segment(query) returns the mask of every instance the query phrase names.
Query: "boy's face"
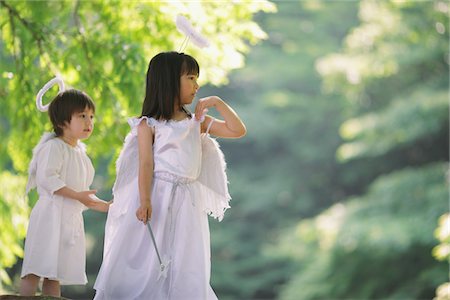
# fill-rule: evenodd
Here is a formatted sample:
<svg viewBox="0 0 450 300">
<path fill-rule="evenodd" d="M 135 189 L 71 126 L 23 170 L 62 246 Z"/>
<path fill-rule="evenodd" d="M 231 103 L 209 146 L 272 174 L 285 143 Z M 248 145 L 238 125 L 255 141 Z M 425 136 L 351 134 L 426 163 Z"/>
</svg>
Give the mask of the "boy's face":
<svg viewBox="0 0 450 300">
<path fill-rule="evenodd" d="M 86 107 L 85 110 L 81 112 L 77 112 L 72 115 L 70 122 L 63 126 L 63 137 L 69 138 L 77 140 L 84 139 L 88 138 L 92 133 L 94 126 L 94 114 L 92 110 Z"/>
<path fill-rule="evenodd" d="M 183 105 L 191 104 L 199 88 L 199 86 L 197 82 L 198 76 L 199 75 L 191 74 L 185 74 L 181 76 L 180 81 L 180 104 Z"/>
</svg>

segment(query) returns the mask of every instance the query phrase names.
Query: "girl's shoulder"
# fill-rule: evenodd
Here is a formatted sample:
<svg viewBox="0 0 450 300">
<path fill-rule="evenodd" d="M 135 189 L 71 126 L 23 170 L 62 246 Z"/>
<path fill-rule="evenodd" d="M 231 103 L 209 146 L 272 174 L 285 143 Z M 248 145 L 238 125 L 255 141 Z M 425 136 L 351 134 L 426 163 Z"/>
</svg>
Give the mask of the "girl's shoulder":
<svg viewBox="0 0 450 300">
<path fill-rule="evenodd" d="M 160 123 L 160 121 L 158 121 L 152 117 L 143 116 L 141 117 L 134 117 L 128 118 L 128 123 L 131 128 L 131 129 L 135 129 L 144 119 L 146 123 L 149 127 L 154 127 Z"/>
</svg>

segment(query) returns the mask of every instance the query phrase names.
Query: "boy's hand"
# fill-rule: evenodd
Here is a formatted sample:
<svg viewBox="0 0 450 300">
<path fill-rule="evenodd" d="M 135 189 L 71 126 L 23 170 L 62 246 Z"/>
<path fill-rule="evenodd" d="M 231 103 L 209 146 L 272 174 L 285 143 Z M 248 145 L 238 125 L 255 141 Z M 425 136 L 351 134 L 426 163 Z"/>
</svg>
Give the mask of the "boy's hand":
<svg viewBox="0 0 450 300">
<path fill-rule="evenodd" d="M 91 190 L 87 191 L 77 192 L 78 199 L 80 202 L 90 209 L 92 209 L 101 212 L 107 212 L 109 209 L 109 205 L 112 203 L 109 203 L 103 200 L 98 198 L 95 194 L 97 190 Z"/>
<path fill-rule="evenodd" d="M 90 208 L 97 211 L 102 212 L 108 212 L 109 208 L 109 206 L 114 202 L 112 201 L 108 202 L 103 200 L 99 198 L 93 194 L 92 193 L 90 197 L 94 200 Z"/>
<path fill-rule="evenodd" d="M 76 199 L 78 200 L 87 207 L 90 208 L 95 202 L 95 201 L 92 197 L 93 194 L 95 197 L 96 190 L 89 190 L 87 191 L 77 192 L 77 196 Z"/>
</svg>

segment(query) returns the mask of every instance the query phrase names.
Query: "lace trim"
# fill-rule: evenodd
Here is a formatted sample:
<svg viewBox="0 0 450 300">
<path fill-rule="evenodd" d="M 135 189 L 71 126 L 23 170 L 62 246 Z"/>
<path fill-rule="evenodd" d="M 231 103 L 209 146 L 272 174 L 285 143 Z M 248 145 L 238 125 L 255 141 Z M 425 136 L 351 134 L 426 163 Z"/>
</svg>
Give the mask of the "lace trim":
<svg viewBox="0 0 450 300">
<path fill-rule="evenodd" d="M 200 123 L 204 122 L 205 118 L 205 115 L 201 115 L 203 116 L 197 121 L 195 118 L 195 114 L 191 114 L 193 115 L 191 117 L 187 117 L 181 120 L 156 120 L 155 118 L 151 117 L 144 116 L 137 118 L 139 117 L 132 117 L 127 119 L 128 123 L 131 128 L 132 129 L 136 128 L 141 122 L 144 118 L 145 119 L 148 126 L 150 127 L 154 127 L 158 125 L 167 124 L 180 124 L 192 121 L 200 122 Z"/>
</svg>

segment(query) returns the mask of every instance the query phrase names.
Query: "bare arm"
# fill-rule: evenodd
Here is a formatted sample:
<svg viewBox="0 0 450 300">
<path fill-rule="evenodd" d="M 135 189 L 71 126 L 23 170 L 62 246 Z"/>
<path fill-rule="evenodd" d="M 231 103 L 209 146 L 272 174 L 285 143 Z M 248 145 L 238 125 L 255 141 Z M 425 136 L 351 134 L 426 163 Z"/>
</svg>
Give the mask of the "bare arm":
<svg viewBox="0 0 450 300">
<path fill-rule="evenodd" d="M 213 107 L 217 110 L 224 120 L 215 120 L 210 129 L 210 133 L 216 136 L 226 138 L 240 138 L 246 134 L 246 128 L 244 124 L 235 111 L 227 104 L 220 98 L 216 96 L 204 97 L 206 98 L 199 99 L 195 110 L 195 114 L 197 119 L 201 116 L 204 110 Z M 207 115 L 205 122 L 202 123 L 202 132 L 205 132 L 207 127 L 212 120 L 212 118 Z"/>
<path fill-rule="evenodd" d="M 89 208 L 98 211 L 103 212 L 107 212 L 109 208 L 110 203 L 107 202 L 95 197 L 96 190 L 91 190 L 78 192 L 65 186 L 54 192 L 54 193 L 60 196 L 67 198 L 73 199 L 80 202 Z"/>
<path fill-rule="evenodd" d="M 153 135 L 154 137 L 153 129 L 148 126 L 145 121 L 144 121 L 139 124 L 137 129 L 138 135 L 139 166 L 138 181 L 140 200 L 140 206 L 136 212 L 136 217 L 145 224 L 151 217 L 152 212 L 151 199 L 151 190 L 153 179 L 153 171 L 154 167 L 153 154 Z"/>
</svg>

